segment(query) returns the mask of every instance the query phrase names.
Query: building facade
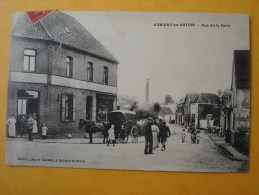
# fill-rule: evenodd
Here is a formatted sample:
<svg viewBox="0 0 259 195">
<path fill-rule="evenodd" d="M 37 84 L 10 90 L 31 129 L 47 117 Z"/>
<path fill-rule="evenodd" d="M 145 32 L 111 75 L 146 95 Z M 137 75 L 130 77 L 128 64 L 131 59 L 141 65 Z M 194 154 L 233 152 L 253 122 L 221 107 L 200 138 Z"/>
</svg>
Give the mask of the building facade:
<svg viewBox="0 0 259 195">
<path fill-rule="evenodd" d="M 220 115 L 220 98 L 216 94 L 208 93 L 200 93 L 197 97 L 193 102 L 190 107 L 191 116 L 192 120 L 192 124 L 196 127 L 194 128 L 206 128 L 209 121 L 207 121 L 213 119 L 213 125 L 219 125 Z"/>
<path fill-rule="evenodd" d="M 231 107 L 232 109 L 230 115 L 230 119 L 231 143 L 238 148 L 242 150 L 247 154 L 249 150 L 250 130 L 250 50 L 234 50 L 234 61 L 232 70 L 231 97 Z"/>
<path fill-rule="evenodd" d="M 231 91 L 229 90 L 227 90 L 223 92 L 221 99 L 221 109 L 220 120 L 220 124 L 222 128 L 222 135 L 225 135 L 225 141 L 228 143 L 232 142 L 231 141 L 231 136 L 230 138 L 231 132 L 230 132 L 231 114 L 232 109 L 231 106 Z"/>
<path fill-rule="evenodd" d="M 74 131 L 78 128 L 78 123 L 81 118 L 95 120 L 106 120 L 109 112 L 116 109 L 117 102 L 117 70 L 118 62 L 105 48 L 101 43 L 97 40 L 74 18 L 68 15 L 58 11 L 53 11 L 36 23 L 32 23 L 25 13 L 19 17 L 12 31 L 9 73 L 8 108 L 8 115 L 14 114 L 18 121 L 23 116 L 27 117 L 35 113 L 39 127 L 44 123 L 49 127 L 49 132 L 55 134 Z"/>
</svg>

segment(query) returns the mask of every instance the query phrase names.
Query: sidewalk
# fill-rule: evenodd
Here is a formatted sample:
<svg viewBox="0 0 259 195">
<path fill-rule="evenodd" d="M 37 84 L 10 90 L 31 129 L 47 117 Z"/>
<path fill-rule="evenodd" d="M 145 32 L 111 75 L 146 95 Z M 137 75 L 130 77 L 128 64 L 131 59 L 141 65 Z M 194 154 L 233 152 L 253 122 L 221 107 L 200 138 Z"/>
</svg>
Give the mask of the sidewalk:
<svg viewBox="0 0 259 195">
<path fill-rule="evenodd" d="M 237 151 L 235 147 L 233 147 L 230 143 L 226 143 L 224 137 L 220 137 L 216 134 L 207 134 L 210 139 L 221 149 L 224 153 L 232 159 L 234 160 L 243 161 L 248 161 L 249 159 L 249 157 Z"/>
</svg>

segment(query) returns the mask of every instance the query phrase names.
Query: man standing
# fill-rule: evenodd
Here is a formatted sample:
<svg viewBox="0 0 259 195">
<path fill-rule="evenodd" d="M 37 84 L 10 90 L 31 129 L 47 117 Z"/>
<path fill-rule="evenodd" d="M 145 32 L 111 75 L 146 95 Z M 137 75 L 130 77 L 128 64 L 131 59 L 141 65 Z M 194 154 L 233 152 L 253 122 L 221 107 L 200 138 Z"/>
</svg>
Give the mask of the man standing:
<svg viewBox="0 0 259 195">
<path fill-rule="evenodd" d="M 171 135 L 170 129 L 169 128 L 166 124 L 166 122 L 164 122 L 160 124 L 160 137 L 162 145 L 161 151 L 162 149 L 162 151 L 166 150 L 166 145 L 167 137 L 170 137 Z"/>
<path fill-rule="evenodd" d="M 21 119 L 20 120 L 20 124 L 19 122 L 20 126 L 19 125 L 20 132 L 20 136 L 24 136 L 24 135 L 26 132 L 27 120 L 24 115 L 23 115 Z"/>
<path fill-rule="evenodd" d="M 145 149 L 144 154 L 153 154 L 153 138 L 151 126 L 153 122 L 153 119 L 150 117 L 147 121 L 147 122 L 144 127 L 145 135 Z"/>
</svg>

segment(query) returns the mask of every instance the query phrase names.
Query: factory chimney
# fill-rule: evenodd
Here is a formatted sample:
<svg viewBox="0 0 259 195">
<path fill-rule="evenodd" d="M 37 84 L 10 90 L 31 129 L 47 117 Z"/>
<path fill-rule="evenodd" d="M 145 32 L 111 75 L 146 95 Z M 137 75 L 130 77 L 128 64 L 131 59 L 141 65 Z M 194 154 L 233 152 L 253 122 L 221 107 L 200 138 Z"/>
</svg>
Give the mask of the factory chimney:
<svg viewBox="0 0 259 195">
<path fill-rule="evenodd" d="M 147 79 L 146 82 L 146 89 L 145 100 L 145 104 L 148 105 L 149 103 L 149 79 Z"/>
</svg>

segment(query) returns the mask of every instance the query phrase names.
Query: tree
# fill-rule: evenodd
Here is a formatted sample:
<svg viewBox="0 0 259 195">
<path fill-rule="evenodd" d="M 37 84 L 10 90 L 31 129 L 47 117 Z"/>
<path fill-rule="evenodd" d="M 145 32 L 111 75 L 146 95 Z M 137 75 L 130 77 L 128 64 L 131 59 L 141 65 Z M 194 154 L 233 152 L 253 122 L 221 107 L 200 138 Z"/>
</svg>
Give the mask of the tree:
<svg viewBox="0 0 259 195">
<path fill-rule="evenodd" d="M 133 111 L 137 109 L 138 107 L 138 101 L 133 101 L 131 104 L 130 111 Z"/>
<path fill-rule="evenodd" d="M 173 100 L 171 95 L 166 95 L 165 98 L 165 103 L 167 106 L 170 102 L 171 103 L 173 104 L 174 102 L 174 100 Z"/>
<path fill-rule="evenodd" d="M 161 110 L 161 105 L 159 103 L 155 102 L 153 105 L 153 110 L 156 114 L 157 113 Z"/>
</svg>

